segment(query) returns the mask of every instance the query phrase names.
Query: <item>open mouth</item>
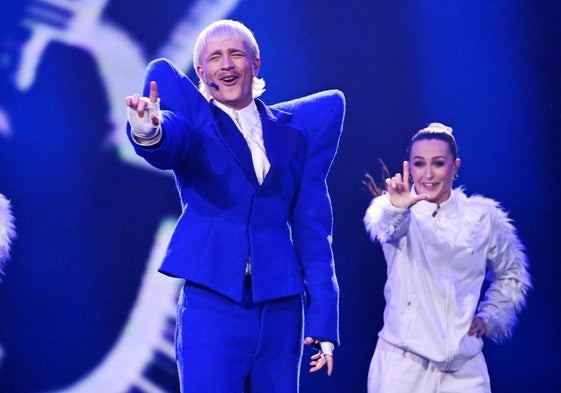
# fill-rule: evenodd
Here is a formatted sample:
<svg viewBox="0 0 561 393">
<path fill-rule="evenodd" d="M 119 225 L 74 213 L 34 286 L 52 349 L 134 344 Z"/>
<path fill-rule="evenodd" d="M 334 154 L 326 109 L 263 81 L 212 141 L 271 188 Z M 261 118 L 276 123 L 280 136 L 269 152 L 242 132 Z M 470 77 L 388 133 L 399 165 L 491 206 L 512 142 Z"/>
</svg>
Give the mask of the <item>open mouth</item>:
<svg viewBox="0 0 561 393">
<path fill-rule="evenodd" d="M 231 84 L 237 80 L 239 78 L 236 76 L 227 76 L 220 79 L 221 81 L 227 84 Z"/>
<path fill-rule="evenodd" d="M 439 184 L 437 183 L 422 183 L 424 187 L 431 188 L 435 187 Z"/>
</svg>

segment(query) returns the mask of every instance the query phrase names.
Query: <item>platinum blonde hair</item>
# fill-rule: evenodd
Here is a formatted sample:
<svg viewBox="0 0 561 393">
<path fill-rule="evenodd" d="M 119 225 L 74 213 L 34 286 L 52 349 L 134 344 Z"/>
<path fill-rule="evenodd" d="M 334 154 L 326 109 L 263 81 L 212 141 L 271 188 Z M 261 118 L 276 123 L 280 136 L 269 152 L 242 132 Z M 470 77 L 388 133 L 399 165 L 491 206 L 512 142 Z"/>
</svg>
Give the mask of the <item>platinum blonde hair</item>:
<svg viewBox="0 0 561 393">
<path fill-rule="evenodd" d="M 239 40 L 244 42 L 250 47 L 252 58 L 259 58 L 260 51 L 256 40 L 252 32 L 245 25 L 240 22 L 232 20 L 219 20 L 212 23 L 202 30 L 197 39 L 194 46 L 193 59 L 193 65 L 196 72 L 197 66 L 201 64 L 201 53 L 209 42 L 225 40 Z M 252 87 L 254 98 L 259 97 L 265 90 L 265 80 L 254 75 Z M 208 99 L 212 98 L 210 92 L 208 85 L 199 79 L 199 91 Z"/>
</svg>

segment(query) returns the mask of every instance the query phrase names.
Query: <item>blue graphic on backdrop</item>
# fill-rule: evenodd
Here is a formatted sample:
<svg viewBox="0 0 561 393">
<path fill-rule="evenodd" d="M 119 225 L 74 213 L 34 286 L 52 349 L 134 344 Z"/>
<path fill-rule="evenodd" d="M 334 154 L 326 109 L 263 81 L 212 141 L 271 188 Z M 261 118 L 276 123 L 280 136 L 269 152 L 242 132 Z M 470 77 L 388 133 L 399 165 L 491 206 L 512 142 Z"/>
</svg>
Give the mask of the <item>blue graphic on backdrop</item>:
<svg viewBox="0 0 561 393">
<path fill-rule="evenodd" d="M 14 179 L 6 179 L 20 228 L 34 228 L 19 235 L 20 252 L 14 255 L 12 275 L 32 271 L 42 274 L 27 282 L 32 289 L 18 288 L 34 298 L 47 288 L 62 288 L 59 279 L 68 279 L 77 283 L 75 290 L 79 295 L 96 296 L 97 291 L 87 287 L 99 280 L 94 275 L 74 281 L 72 273 L 65 276 L 71 266 L 80 269 L 105 261 L 105 265 L 136 265 L 145 267 L 144 273 L 131 269 L 131 281 L 139 285 L 130 311 L 125 316 L 119 336 L 105 340 L 106 349 L 89 359 L 87 368 L 83 363 L 75 381 L 55 381 L 53 368 L 41 363 L 51 360 L 66 369 L 84 355 L 83 350 L 56 349 L 41 336 L 46 326 L 37 325 L 37 337 L 20 338 L 17 333 L 18 326 L 1 326 L 10 342 L 0 343 L 0 359 L 9 372 L 20 366 L 32 370 L 34 366 L 26 364 L 22 353 L 28 340 L 28 350 L 36 352 L 37 367 L 43 370 L 42 383 L 35 382 L 41 390 L 69 393 L 142 391 L 147 392 L 165 392 L 177 390 L 173 343 L 176 298 L 180 283 L 156 272 L 177 217 L 162 214 L 160 207 L 177 197 L 150 198 L 152 203 L 142 206 L 144 193 L 160 193 L 166 187 L 156 186 L 141 190 L 139 183 L 165 175 L 155 171 L 145 178 L 138 174 L 121 177 L 121 184 L 135 178 L 140 179 L 128 185 L 135 202 L 123 199 L 120 192 L 111 187 L 113 174 L 123 171 L 122 165 L 136 166 L 142 171 L 154 171 L 135 155 L 124 133 L 126 118 L 123 101 L 125 96 L 138 91 L 148 60 L 157 57 L 167 57 L 185 70 L 191 66 L 191 55 L 195 37 L 201 29 L 213 20 L 226 17 L 238 0 L 180 2 L 174 12 L 182 15 L 154 55 L 147 57 L 143 42 L 103 15 L 109 1 L 99 0 L 32 0 L 24 9 L 20 24 L 30 35 L 16 51 L 18 58 L 12 78 L 6 83 L 13 88 L 13 102 L 0 102 L 0 136 L 5 142 L 2 147 L 2 168 L 15 167 Z M 85 54 L 89 61 L 79 60 L 70 67 L 56 55 L 70 50 Z M 87 105 L 96 89 L 107 106 L 79 110 L 81 104 Z M 104 285 L 108 300 L 120 291 L 105 277 L 98 281 Z M 134 215 L 153 215 L 152 228 L 134 221 Z M 73 321 L 77 330 L 103 330 L 99 322 L 88 326 L 79 321 Z M 88 335 L 79 334 L 65 339 L 86 343 Z M 32 269 L 17 264 L 30 259 L 40 266 Z M 38 316 L 58 318 L 56 312 L 37 311 Z M 72 307 L 51 305 L 68 316 Z M 66 101 L 61 96 L 77 97 L 81 95 L 89 99 Z M 101 230 L 90 231 L 91 216 Z M 16 324 L 28 325 L 38 321 L 20 320 Z M 129 236 L 131 232 L 146 232 L 141 236 Z M 81 77 L 95 80 L 83 85 Z M 29 301 L 30 306 L 40 306 L 41 302 Z M 63 269 L 59 277 L 51 269 Z M 124 220 L 132 224 L 125 228 L 120 223 Z M 31 383 L 20 381 L 20 389 Z M 144 264 L 138 259 L 145 254 Z M 119 225 L 121 230 L 110 230 Z"/>
<path fill-rule="evenodd" d="M 367 237 L 361 221 L 370 198 L 359 186 L 364 171 L 375 171 L 380 156 L 392 171 L 399 170 L 411 132 L 430 121 L 442 121 L 454 127 L 463 163 L 458 185 L 501 201 L 513 218 L 527 248 L 535 285 L 512 341 L 499 347 L 488 342 L 484 347 L 494 392 L 561 391 L 556 365 L 561 364 L 560 315 L 556 300 L 558 293 L 560 231 L 554 227 L 559 220 L 558 184 L 555 180 L 559 147 L 555 138 L 560 122 L 560 1 L 519 2 L 301 1 L 242 2 L 179 0 L 139 1 L 24 0 L 0 2 L 0 192 L 11 200 L 18 232 L 0 290 L 0 393 L 64 392 L 136 379 L 129 391 L 173 391 L 175 367 L 169 353 L 177 282 L 154 272 L 156 263 L 180 208 L 172 176 L 152 169 L 134 156 L 124 140 L 122 98 L 139 89 L 146 62 L 160 56 L 168 57 L 189 72 L 192 40 L 205 21 L 226 16 L 241 20 L 255 31 L 262 53 L 261 75 L 267 80 L 266 102 L 273 103 L 331 88 L 341 89 L 347 97 L 347 115 L 338 154 L 328 180 L 334 209 L 334 252 L 341 293 L 341 347 L 337 349 L 335 373 L 330 377 L 309 374 L 302 363 L 301 390 L 305 392 L 364 391 L 369 364 L 382 321 L 385 263 L 379 249 Z M 116 380 L 105 370 L 118 370 Z M 138 360 L 127 349 L 136 347 Z M 94 387 L 90 391 L 113 391 Z"/>
</svg>

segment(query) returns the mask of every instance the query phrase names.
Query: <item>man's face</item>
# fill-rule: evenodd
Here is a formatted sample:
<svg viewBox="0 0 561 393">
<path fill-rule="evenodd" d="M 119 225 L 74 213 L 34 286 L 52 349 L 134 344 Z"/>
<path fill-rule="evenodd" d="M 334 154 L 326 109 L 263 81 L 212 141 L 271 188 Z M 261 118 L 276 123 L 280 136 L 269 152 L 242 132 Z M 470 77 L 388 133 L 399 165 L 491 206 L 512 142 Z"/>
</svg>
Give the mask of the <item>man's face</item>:
<svg viewBox="0 0 561 393">
<path fill-rule="evenodd" d="M 245 42 L 238 40 L 224 40 L 220 41 L 209 41 L 201 53 L 200 63 L 197 67 L 197 73 L 203 82 L 209 86 L 209 91 L 214 99 L 234 109 L 238 110 L 243 108 L 250 104 L 253 99 L 252 88 L 253 78 L 257 73 L 260 63 L 259 59 L 252 56 L 249 46 Z"/>
</svg>

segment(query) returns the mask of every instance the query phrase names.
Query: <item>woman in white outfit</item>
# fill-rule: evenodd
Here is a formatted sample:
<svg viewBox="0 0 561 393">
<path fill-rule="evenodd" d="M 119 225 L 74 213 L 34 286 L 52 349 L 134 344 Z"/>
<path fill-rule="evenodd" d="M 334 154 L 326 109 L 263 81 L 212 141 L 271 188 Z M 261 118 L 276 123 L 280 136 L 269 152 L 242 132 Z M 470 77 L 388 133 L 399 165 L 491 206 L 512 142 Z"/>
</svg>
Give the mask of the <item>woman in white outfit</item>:
<svg viewBox="0 0 561 393">
<path fill-rule="evenodd" d="M 409 148 L 409 160 L 403 163 L 403 173 L 386 179 L 386 191 L 380 192 L 371 178 L 367 184 L 374 197 L 364 217 L 365 226 L 372 240 L 381 242 L 387 265 L 387 280 L 384 291 L 385 301 L 384 322 L 371 363 L 368 378 L 368 393 L 388 392 L 395 393 L 469 392 L 474 393 L 491 391 L 487 367 L 482 353 L 483 335 L 499 343 L 508 338 L 516 321 L 516 314 L 524 305 L 527 292 L 531 286 L 524 249 L 508 216 L 496 201 L 480 196 L 467 196 L 461 188 L 451 188 L 461 163 L 457 155 L 457 147 L 451 128 L 439 123 L 433 123 L 413 135 Z M 484 297 L 479 299 L 485 277 L 490 281 Z"/>
</svg>

